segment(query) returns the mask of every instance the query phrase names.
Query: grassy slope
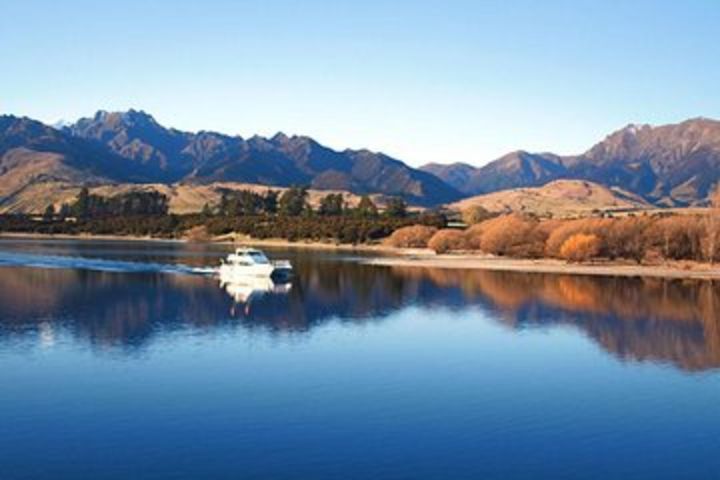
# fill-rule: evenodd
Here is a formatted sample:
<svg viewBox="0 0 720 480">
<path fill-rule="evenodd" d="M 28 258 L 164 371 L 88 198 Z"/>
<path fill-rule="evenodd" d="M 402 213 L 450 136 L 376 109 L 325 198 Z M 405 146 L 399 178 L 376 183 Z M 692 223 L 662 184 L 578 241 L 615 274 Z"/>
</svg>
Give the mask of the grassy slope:
<svg viewBox="0 0 720 480">
<path fill-rule="evenodd" d="M 556 217 L 568 217 L 586 215 L 595 211 L 615 211 L 638 210 L 652 208 L 649 204 L 639 197 L 629 193 L 612 189 L 590 182 L 575 180 L 559 180 L 547 184 L 541 187 L 519 188 L 471 197 L 449 205 L 452 209 L 463 210 L 469 207 L 479 205 L 493 212 L 523 212 L 544 215 L 551 214 Z"/>
</svg>

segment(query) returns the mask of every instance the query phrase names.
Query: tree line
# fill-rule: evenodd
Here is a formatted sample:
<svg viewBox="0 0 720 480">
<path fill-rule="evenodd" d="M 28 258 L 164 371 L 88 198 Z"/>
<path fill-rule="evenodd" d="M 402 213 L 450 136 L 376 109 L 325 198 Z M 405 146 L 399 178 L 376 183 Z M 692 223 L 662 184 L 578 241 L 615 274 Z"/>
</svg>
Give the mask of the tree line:
<svg viewBox="0 0 720 480">
<path fill-rule="evenodd" d="M 25 215 L 0 215 L 0 231 L 76 234 L 80 233 L 149 236 L 180 238 L 192 230 L 198 238 L 209 238 L 234 232 L 258 239 L 275 239 L 327 241 L 356 244 L 385 240 L 388 245 L 409 248 L 431 248 L 437 252 L 466 251 L 520 258 L 555 258 L 578 262 L 598 260 L 626 260 L 639 263 L 669 260 L 686 260 L 708 262 L 720 261 L 720 192 L 712 197 L 712 206 L 705 215 L 654 214 L 568 219 L 546 219 L 520 214 L 495 215 L 478 209 L 462 214 L 469 226 L 464 229 L 449 229 L 444 214 L 433 212 L 409 212 L 403 199 L 390 199 L 382 212 L 369 196 L 363 196 L 357 205 L 350 207 L 341 193 L 327 193 L 315 209 L 308 203 L 308 190 L 303 187 L 292 187 L 282 192 L 268 191 L 262 194 L 248 190 L 225 190 L 218 205 L 206 205 L 200 214 L 170 215 L 168 197 L 157 192 L 130 192 L 110 197 L 103 197 L 82 189 L 74 201 L 64 205 L 58 212 L 49 206 L 41 220 Z"/>
<path fill-rule="evenodd" d="M 577 262 L 600 260 L 624 260 L 639 263 L 654 263 L 670 260 L 684 260 L 713 263 L 720 260 L 720 196 L 716 205 L 704 215 L 676 214 L 632 215 L 620 217 L 568 219 L 543 219 L 523 214 L 509 214 L 483 220 L 465 229 L 440 229 L 425 225 L 408 226 L 397 230 L 386 240 L 388 244 L 396 247 L 429 248 L 441 253 L 456 251 L 469 251 L 500 256 L 535 259 L 540 258 L 554 258 Z"/>
<path fill-rule="evenodd" d="M 293 217 L 318 215 L 325 216 L 352 216 L 366 218 L 374 218 L 380 216 L 380 211 L 377 206 L 368 195 L 363 195 L 356 207 L 350 207 L 341 193 L 329 193 L 322 197 L 317 209 L 313 209 L 308 200 L 308 189 L 304 187 L 291 187 L 281 193 L 273 190 L 269 190 L 262 194 L 249 190 L 235 190 L 225 189 L 222 193 L 221 199 L 218 205 L 214 207 L 207 204 L 203 207 L 202 211 L 205 216 L 237 217 L 242 216 L 276 215 Z M 407 203 L 402 198 L 394 197 L 389 199 L 383 213 L 384 217 L 401 218 L 408 215 Z"/>
<path fill-rule="evenodd" d="M 169 203 L 167 196 L 155 191 L 134 191 L 108 197 L 89 193 L 88 188 L 83 187 L 73 202 L 62 204 L 57 213 L 53 204 L 48 205 L 43 214 L 44 220 L 52 220 L 56 218 L 65 219 L 69 217 L 86 219 L 95 217 L 118 216 L 168 215 Z"/>
<path fill-rule="evenodd" d="M 382 212 L 369 196 L 363 196 L 356 206 L 350 207 L 341 193 L 329 193 L 321 198 L 317 208 L 312 208 L 308 200 L 308 190 L 303 187 L 293 187 L 281 192 L 271 190 L 261 194 L 248 190 L 225 190 L 218 205 L 205 205 L 200 213 L 180 215 L 169 214 L 169 198 L 157 192 L 130 192 L 110 197 L 93 194 L 84 187 L 73 201 L 65 204 L 57 211 L 50 205 L 40 220 L 27 215 L 0 215 L 0 231 L 29 232 L 56 234 L 75 234 L 82 233 L 116 235 L 151 236 L 174 238 L 186 237 L 190 231 L 193 237 L 205 239 L 234 232 L 261 239 L 274 238 L 293 240 L 331 241 L 354 244 L 371 242 L 383 239 L 399 228 L 413 224 L 419 224 L 442 228 L 446 223 L 445 217 L 438 213 L 428 212 L 418 213 L 408 211 L 407 204 L 400 198 L 389 199 Z"/>
</svg>

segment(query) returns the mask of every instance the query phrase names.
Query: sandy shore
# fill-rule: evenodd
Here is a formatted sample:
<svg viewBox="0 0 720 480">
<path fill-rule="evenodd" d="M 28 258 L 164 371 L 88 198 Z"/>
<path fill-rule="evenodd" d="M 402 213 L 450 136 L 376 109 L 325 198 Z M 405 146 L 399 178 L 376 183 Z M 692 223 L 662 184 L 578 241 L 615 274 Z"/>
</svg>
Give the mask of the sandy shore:
<svg viewBox="0 0 720 480">
<path fill-rule="evenodd" d="M 408 254 L 404 252 L 400 252 L 395 256 L 371 258 L 362 262 L 367 264 L 388 266 L 457 269 L 472 269 L 500 271 L 584 275 L 637 277 L 636 276 L 671 278 L 704 279 L 720 279 L 720 267 L 712 267 L 706 264 L 694 264 L 691 268 L 684 264 L 651 265 L 618 264 L 604 263 L 582 264 L 570 264 L 560 260 L 548 259 L 531 260 L 473 255 L 436 255 L 432 253 L 416 254 Z"/>
<path fill-rule="evenodd" d="M 497 257 L 475 254 L 436 254 L 428 249 L 403 249 L 380 245 L 357 245 L 304 241 L 293 242 L 281 239 L 267 239 L 235 238 L 231 236 L 222 236 L 205 243 L 214 244 L 241 245 L 271 248 L 283 248 L 353 252 L 374 254 L 360 260 L 363 264 L 404 267 L 483 270 L 582 275 L 677 278 L 698 279 L 720 279 L 720 265 L 711 267 L 709 264 L 683 263 L 678 262 L 665 265 L 643 265 L 612 263 L 570 264 L 561 260 L 549 259 L 532 260 Z M 81 235 L 22 233 L 0 233 L 0 238 L 58 239 L 65 240 L 148 241 L 174 243 L 190 243 L 185 239 L 168 239 L 153 237 L 81 234 Z"/>
<path fill-rule="evenodd" d="M 350 244 L 340 244 L 327 242 L 299 241 L 293 242 L 280 239 L 268 239 L 264 240 L 250 239 L 244 239 L 235 241 L 225 241 L 222 243 L 231 243 L 237 245 L 272 248 L 281 248 L 300 249 L 357 252 L 362 252 L 393 255 L 420 255 L 433 253 L 426 249 L 400 249 L 378 244 L 367 245 L 367 244 L 354 245 Z"/>
<path fill-rule="evenodd" d="M 305 248 L 315 250 L 353 251 L 379 254 L 360 260 L 363 264 L 426 268 L 465 269 L 582 275 L 617 276 L 639 276 L 671 278 L 720 279 L 720 265 L 713 267 L 707 264 L 700 264 L 689 262 L 682 263 L 678 262 L 664 265 L 644 265 L 601 262 L 589 264 L 574 264 L 554 259 L 517 259 L 476 254 L 435 254 L 431 249 L 403 249 L 380 245 L 353 245 L 316 242 L 291 242 L 284 240 L 259 240 L 245 239 L 234 242 L 243 245 L 273 248 Z"/>
</svg>

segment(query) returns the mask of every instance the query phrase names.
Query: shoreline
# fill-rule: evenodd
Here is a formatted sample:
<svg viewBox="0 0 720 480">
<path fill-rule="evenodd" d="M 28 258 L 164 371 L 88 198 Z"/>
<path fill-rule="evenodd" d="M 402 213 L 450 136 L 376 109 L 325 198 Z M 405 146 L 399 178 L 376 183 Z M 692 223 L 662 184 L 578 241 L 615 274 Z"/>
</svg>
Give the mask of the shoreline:
<svg viewBox="0 0 720 480">
<path fill-rule="evenodd" d="M 720 280 L 720 265 L 714 266 L 689 262 L 678 262 L 661 265 L 642 265 L 604 262 L 574 264 L 555 259 L 522 259 L 463 253 L 451 254 L 435 254 L 432 250 L 417 248 L 398 248 L 381 245 L 358 245 L 311 241 L 291 241 L 280 239 L 256 239 L 246 238 L 238 239 L 231 236 L 222 236 L 208 241 L 198 242 L 187 239 L 169 239 L 165 238 L 115 235 L 69 234 L 54 234 L 1 232 L 0 239 L 26 239 L 157 242 L 181 244 L 238 245 L 274 248 L 334 251 L 343 252 L 373 253 L 378 255 L 359 260 L 361 264 L 392 267 L 503 271 L 521 273 L 536 273 L 601 276 L 642 277 L 680 279 Z"/>
<path fill-rule="evenodd" d="M 561 260 L 551 259 L 520 259 L 462 254 L 401 254 L 391 257 L 379 257 L 362 261 L 363 264 L 407 268 L 428 268 L 499 271 L 522 273 L 537 273 L 592 276 L 640 277 L 682 279 L 720 280 L 720 266 L 711 267 L 707 264 L 695 264 L 692 269 L 676 264 L 658 265 L 641 265 L 614 263 L 594 263 L 572 264 Z"/>
<path fill-rule="evenodd" d="M 100 234 L 52 234 L 29 232 L 30 233 L 14 232 L 0 232 L 0 239 L 30 239 L 39 240 L 43 239 L 52 240 L 80 240 L 103 241 L 126 241 L 149 242 L 176 243 L 189 243 L 184 239 L 179 239 L 143 236 Z"/>
</svg>

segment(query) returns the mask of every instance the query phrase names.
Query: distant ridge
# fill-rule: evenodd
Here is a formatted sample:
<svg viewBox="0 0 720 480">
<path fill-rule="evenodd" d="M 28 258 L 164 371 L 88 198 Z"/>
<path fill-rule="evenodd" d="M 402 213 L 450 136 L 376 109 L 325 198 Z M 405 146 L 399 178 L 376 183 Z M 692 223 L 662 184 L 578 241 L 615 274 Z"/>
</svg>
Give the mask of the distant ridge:
<svg viewBox="0 0 720 480">
<path fill-rule="evenodd" d="M 514 151 L 480 168 L 459 162 L 448 165 L 433 163 L 417 169 L 384 154 L 362 149 L 337 151 L 324 146 L 309 137 L 279 133 L 269 138 L 258 136 L 246 138 L 208 131 L 187 132 L 163 126 L 147 113 L 132 109 L 125 112 L 102 111 L 73 123 L 64 122 L 53 127 L 28 118 L 9 115 L 0 116 L 0 210 L 21 210 L 38 200 L 29 201 L 31 195 L 84 185 L 95 186 L 114 184 L 208 185 L 225 182 L 284 187 L 294 185 L 305 185 L 316 190 L 329 190 L 402 197 L 412 204 L 429 207 L 457 202 L 460 198 L 510 189 L 541 186 L 559 179 L 584 180 L 635 195 L 657 206 L 688 206 L 705 204 L 709 191 L 720 181 L 720 122 L 706 118 L 695 118 L 677 124 L 658 126 L 631 124 L 611 134 L 584 153 L 572 156 Z"/>
<path fill-rule="evenodd" d="M 658 205 L 675 206 L 703 204 L 711 190 L 720 180 L 720 121 L 704 118 L 695 118 L 676 124 L 657 126 L 631 124 L 609 135 L 586 152 L 576 156 L 560 156 L 548 153 L 536 154 L 520 151 L 509 154 L 479 168 L 464 164 L 431 164 L 420 168 L 444 180 L 465 195 L 474 195 L 504 190 L 510 188 L 539 186 L 557 179 L 578 179 L 587 180 L 611 187 L 617 187 L 641 196 L 646 200 Z"/>
<path fill-rule="evenodd" d="M 302 184 L 318 189 L 346 190 L 356 193 L 378 193 L 401 196 L 414 203 L 426 206 L 460 198 L 459 192 L 425 172 L 414 169 L 386 155 L 365 150 L 345 150 L 341 152 L 330 149 L 305 136 L 287 136 L 281 132 L 270 138 L 255 136 L 248 139 L 207 131 L 191 133 L 163 127 L 151 116 L 141 111 L 131 110 L 125 112 L 98 112 L 93 118 L 84 118 L 63 130 L 76 137 L 101 143 L 125 159 L 143 181 L 167 183 L 186 181 L 200 183 L 227 181 L 283 186 Z"/>
<path fill-rule="evenodd" d="M 135 109 L 124 112 L 99 111 L 93 116 L 53 128 L 35 120 L 7 115 L 0 116 L 0 208 L 32 185 L 45 182 L 62 182 L 67 184 L 152 183 L 172 184 L 180 182 L 202 184 L 217 182 L 234 182 L 278 186 L 304 185 L 321 190 L 343 190 L 359 194 L 382 194 L 388 196 L 401 196 L 411 203 L 424 206 L 436 205 L 461 198 L 460 193 L 431 174 L 412 168 L 400 161 L 385 155 L 367 150 L 347 150 L 340 152 L 324 147 L 309 137 L 278 134 L 270 138 L 255 136 L 248 139 L 207 131 L 192 133 L 163 127 L 149 114 Z"/>
</svg>

